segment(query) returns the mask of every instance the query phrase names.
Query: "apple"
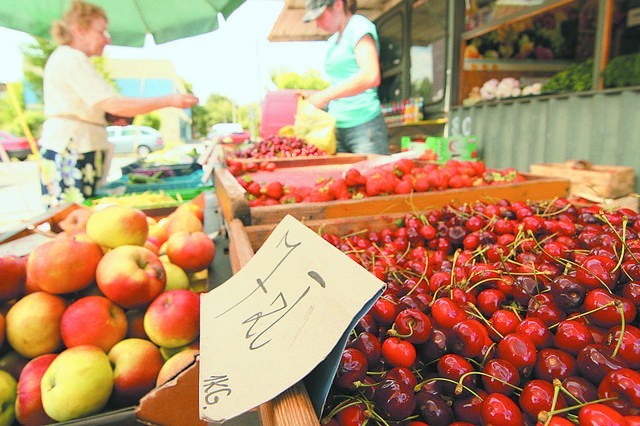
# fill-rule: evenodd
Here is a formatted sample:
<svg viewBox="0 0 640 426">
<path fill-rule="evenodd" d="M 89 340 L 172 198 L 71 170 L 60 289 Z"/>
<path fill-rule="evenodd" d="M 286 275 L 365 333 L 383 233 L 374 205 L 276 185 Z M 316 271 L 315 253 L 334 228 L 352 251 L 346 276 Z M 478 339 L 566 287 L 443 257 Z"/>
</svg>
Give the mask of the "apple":
<svg viewBox="0 0 640 426">
<path fill-rule="evenodd" d="M 17 382 L 15 378 L 7 372 L 0 370 L 0 425 L 13 425 L 15 418 L 15 404 L 17 393 Z"/>
<path fill-rule="evenodd" d="M 118 205 L 109 205 L 103 208 L 98 209 L 92 214 L 88 220 L 86 227 L 86 232 L 92 240 L 101 245 L 109 248 L 113 248 L 125 245 L 133 245 L 142 246 L 147 238 L 149 227 L 146 215 L 141 210 L 130 207 Z"/>
<path fill-rule="evenodd" d="M 144 318 L 144 330 L 151 341 L 160 347 L 172 348 L 184 346 L 195 340 L 199 336 L 200 314 L 200 295 L 189 290 L 178 290 L 165 291 L 155 298 L 147 308 Z"/>
<path fill-rule="evenodd" d="M 79 233 L 84 233 L 86 229 L 86 225 L 90 216 L 93 214 L 94 210 L 88 207 L 80 206 L 74 210 L 69 213 L 65 218 L 58 222 L 58 226 L 67 234 L 72 235 Z"/>
<path fill-rule="evenodd" d="M 172 263 L 166 255 L 164 255 L 159 257 L 163 265 L 165 270 L 166 276 L 166 281 L 164 290 L 183 289 L 189 289 L 190 285 L 190 280 L 187 274 L 183 269 L 176 265 Z"/>
<path fill-rule="evenodd" d="M 198 204 L 192 202 L 188 202 L 178 206 L 175 211 L 175 212 L 180 213 L 183 211 L 189 211 L 195 214 L 196 216 L 200 221 L 200 222 L 204 222 L 204 209 L 199 206 Z"/>
<path fill-rule="evenodd" d="M 26 270 L 27 256 L 21 256 L 8 255 L 0 257 L 0 303 L 8 301 L 23 295 L 25 292 Z"/>
<path fill-rule="evenodd" d="M 60 325 L 62 341 L 67 348 L 83 345 L 94 345 L 102 348 L 106 354 L 114 345 L 125 337 L 128 325 L 125 311 L 106 297 L 100 296 L 85 296 L 75 301 L 67 308 L 62 316 Z"/>
<path fill-rule="evenodd" d="M 6 315 L 6 338 L 13 349 L 21 355 L 27 358 L 32 358 L 43 354 L 55 352 L 61 345 L 60 322 L 67 305 L 65 300 L 59 296 L 40 291 L 23 296 L 8 311 Z"/>
<path fill-rule="evenodd" d="M 215 244 L 211 238 L 205 233 L 201 231 L 188 233 L 180 231 L 170 235 L 166 243 L 166 253 L 172 263 L 179 266 L 187 272 L 196 272 L 207 268 L 213 260 L 215 256 Z"/>
<path fill-rule="evenodd" d="M 38 289 L 55 294 L 65 294 L 81 290 L 92 284 L 95 280 L 96 268 L 103 255 L 103 251 L 99 245 L 79 236 L 62 236 L 40 244 L 29 254 L 27 264 L 27 280 Z"/>
<path fill-rule="evenodd" d="M 157 377 L 156 386 L 160 386 L 177 375 L 188 366 L 193 363 L 196 357 L 199 353 L 199 349 L 193 348 L 187 348 L 175 354 L 165 361 Z"/>
<path fill-rule="evenodd" d="M 6 322 L 4 317 L 5 316 L 0 313 L 0 348 L 4 342 L 5 336 L 5 334 Z"/>
<path fill-rule="evenodd" d="M 149 226 L 149 230 L 147 238 L 147 241 L 154 243 L 157 247 L 161 247 L 162 245 L 168 238 L 166 226 L 169 220 L 166 217 L 161 219 L 156 223 Z"/>
<path fill-rule="evenodd" d="M 46 414 L 42 405 L 41 392 L 41 381 L 42 377 L 49 366 L 58 355 L 53 353 L 41 355 L 31 360 L 26 364 L 21 373 L 17 385 L 17 397 L 15 405 L 15 410 L 16 418 L 21 425 L 34 426 L 53 423 L 53 419 Z"/>
<path fill-rule="evenodd" d="M 184 232 L 192 232 L 203 231 L 203 224 L 197 216 L 196 214 L 188 210 L 184 210 L 180 211 L 173 211 L 167 218 L 166 231 L 168 237 L 177 232 L 183 231 Z"/>
<path fill-rule="evenodd" d="M 137 404 L 140 398 L 154 388 L 158 374 L 164 362 L 158 347 L 147 339 L 129 338 L 121 341 L 114 345 L 108 353 L 109 358 L 114 370 L 114 387 L 111 399 L 113 405 L 120 407 Z"/>
<path fill-rule="evenodd" d="M 46 414 L 56 421 L 61 422 L 87 416 L 101 411 L 106 405 L 112 392 L 114 381 L 114 373 L 108 356 L 101 348 L 91 345 L 83 345 L 63 350 L 53 361 L 44 374 L 41 381 L 41 388 L 42 404 Z"/>
<path fill-rule="evenodd" d="M 156 254 L 142 246 L 127 245 L 117 247 L 105 254 L 97 267 L 96 280 L 99 288 L 105 296 L 123 308 L 145 307 L 158 295 L 163 291 L 166 281 L 166 276 L 163 265 Z"/>
</svg>

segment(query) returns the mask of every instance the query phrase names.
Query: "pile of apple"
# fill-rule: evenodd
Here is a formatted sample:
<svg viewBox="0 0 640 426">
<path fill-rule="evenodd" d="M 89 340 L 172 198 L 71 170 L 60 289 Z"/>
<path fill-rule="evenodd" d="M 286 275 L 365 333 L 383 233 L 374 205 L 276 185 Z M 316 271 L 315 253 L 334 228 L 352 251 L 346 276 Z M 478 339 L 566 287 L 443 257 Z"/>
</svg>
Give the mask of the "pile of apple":
<svg viewBox="0 0 640 426">
<path fill-rule="evenodd" d="M 628 209 L 607 211 L 595 206 L 573 206 L 565 198 L 535 203 L 501 201 L 472 204 L 407 214 L 399 221 L 384 228 L 355 230 L 343 235 L 323 233 L 325 239 L 386 283 L 387 289 L 355 327 L 342 355 L 325 410 L 324 425 L 503 426 L 640 425 L 640 274 L 640 214 Z"/>
<path fill-rule="evenodd" d="M 63 231 L 33 249 L 27 257 L 4 256 L 0 260 L 0 425 L 20 424 L 35 425 L 66 421 L 84 417 L 106 410 L 136 405 L 142 396 L 174 376 L 194 359 L 199 350 L 200 295 L 194 276 L 209 266 L 215 255 L 215 244 L 203 230 L 203 205 L 196 200 L 181 205 L 167 217 L 155 220 L 136 208 L 115 205 L 75 209 L 59 224 Z"/>
<path fill-rule="evenodd" d="M 343 177 L 329 177 L 320 179 L 312 186 L 301 186 L 275 181 L 261 184 L 252 178 L 251 174 L 244 174 L 235 178 L 245 190 L 245 194 L 251 207 L 259 206 L 305 202 L 323 202 L 337 200 L 359 199 L 373 196 L 417 193 L 519 182 L 526 179 L 516 169 L 488 169 L 483 161 L 471 161 L 449 160 L 442 164 L 435 162 L 429 162 L 425 164 L 417 163 L 410 159 L 402 159 L 392 163 L 379 166 L 361 172 L 356 168 L 352 167 L 347 170 Z"/>
</svg>

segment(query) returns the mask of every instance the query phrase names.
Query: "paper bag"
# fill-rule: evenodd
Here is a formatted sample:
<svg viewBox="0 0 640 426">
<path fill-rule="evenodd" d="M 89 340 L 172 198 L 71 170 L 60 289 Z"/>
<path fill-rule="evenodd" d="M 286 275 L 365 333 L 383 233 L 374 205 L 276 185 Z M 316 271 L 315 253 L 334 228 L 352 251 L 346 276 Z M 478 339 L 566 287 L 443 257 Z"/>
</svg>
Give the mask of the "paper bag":
<svg viewBox="0 0 640 426">
<path fill-rule="evenodd" d="M 295 116 L 294 129 L 294 134 L 308 143 L 316 146 L 329 154 L 335 154 L 337 144 L 335 130 L 336 129 L 335 118 L 330 114 L 316 107 L 304 99 L 300 98 Z"/>
</svg>

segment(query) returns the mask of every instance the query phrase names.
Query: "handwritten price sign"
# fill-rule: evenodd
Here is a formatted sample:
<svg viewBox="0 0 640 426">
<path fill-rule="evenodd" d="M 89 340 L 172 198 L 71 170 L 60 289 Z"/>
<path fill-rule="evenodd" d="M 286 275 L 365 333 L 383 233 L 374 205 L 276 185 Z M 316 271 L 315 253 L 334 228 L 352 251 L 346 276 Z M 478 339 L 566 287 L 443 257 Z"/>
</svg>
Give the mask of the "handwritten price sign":
<svg viewBox="0 0 640 426">
<path fill-rule="evenodd" d="M 201 417 L 212 422 L 221 422 L 237 416 L 273 398 L 305 377 L 328 356 L 352 326 L 384 289 L 385 284 L 290 215 L 282 220 L 249 263 L 224 284 L 201 296 L 200 374 L 199 404 Z"/>
</svg>

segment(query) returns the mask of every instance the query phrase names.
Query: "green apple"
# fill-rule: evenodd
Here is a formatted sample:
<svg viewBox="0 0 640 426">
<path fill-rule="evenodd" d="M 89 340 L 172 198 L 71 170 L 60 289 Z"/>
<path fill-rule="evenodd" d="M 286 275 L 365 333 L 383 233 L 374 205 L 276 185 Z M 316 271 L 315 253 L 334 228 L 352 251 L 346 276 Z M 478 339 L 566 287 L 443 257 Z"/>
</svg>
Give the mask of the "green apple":
<svg viewBox="0 0 640 426">
<path fill-rule="evenodd" d="M 66 302 L 62 297 L 39 291 L 27 295 L 18 300 L 8 311 L 6 315 L 6 338 L 13 349 L 21 355 L 27 358 L 32 358 L 44 354 L 54 352 L 61 346 L 60 322 L 63 314 L 66 309 Z"/>
<path fill-rule="evenodd" d="M 166 281 L 164 290 L 183 289 L 189 289 L 190 285 L 190 281 L 188 276 L 184 270 L 180 267 L 172 263 L 168 258 L 169 257 L 165 255 L 160 257 L 160 259 L 164 267 L 166 275 Z"/>
<path fill-rule="evenodd" d="M 114 383 L 114 375 L 108 355 L 100 348 L 92 345 L 83 345 L 64 350 L 55 358 L 43 376 L 41 382 L 41 394 L 43 408 L 47 415 L 57 421 L 61 422 L 79 418 L 94 414 L 102 410 L 106 405 L 112 392 Z"/>
<path fill-rule="evenodd" d="M 142 246 L 145 242 L 149 231 L 149 227 L 146 215 L 141 210 L 125 206 L 115 205 L 110 205 L 97 210 L 89 217 L 86 227 L 86 232 L 91 240 L 105 247 L 113 248 L 124 245 L 133 245 Z"/>
<path fill-rule="evenodd" d="M 8 426 L 13 424 L 15 419 L 15 403 L 17 395 L 17 381 L 12 375 L 0 369 L 0 426 Z"/>
</svg>

